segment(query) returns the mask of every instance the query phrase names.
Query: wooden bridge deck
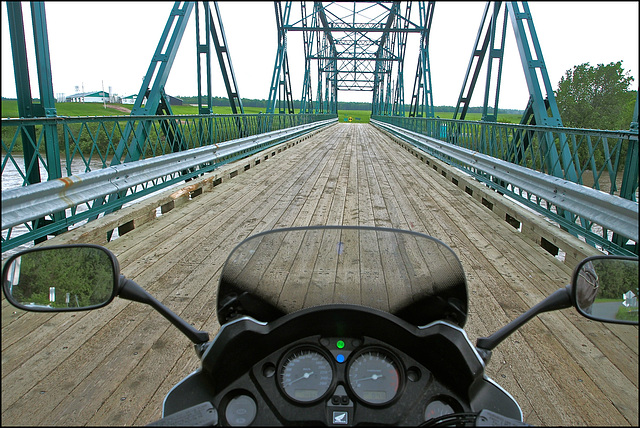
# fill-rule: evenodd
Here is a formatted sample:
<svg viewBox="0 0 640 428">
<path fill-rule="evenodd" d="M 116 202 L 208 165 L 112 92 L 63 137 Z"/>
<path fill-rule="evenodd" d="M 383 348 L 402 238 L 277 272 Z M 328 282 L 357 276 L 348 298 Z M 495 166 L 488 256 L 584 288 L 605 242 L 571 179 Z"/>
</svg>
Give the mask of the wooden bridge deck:
<svg viewBox="0 0 640 428">
<path fill-rule="evenodd" d="M 217 180 L 201 193 L 193 186 L 182 193 L 193 197 L 185 204 L 162 203 L 176 207 L 151 221 L 153 213 L 140 217 L 136 228 L 105 245 L 119 257 L 122 271 L 186 320 L 214 335 L 218 328 L 215 312 L 217 282 L 222 264 L 233 247 L 247 236 L 277 227 L 332 224 L 389 226 L 427 233 L 447 243 L 459 255 L 468 278 L 470 315 L 466 327 L 470 341 L 491 333 L 567 282 L 573 267 L 548 253 L 538 244 L 504 221 L 504 213 L 488 210 L 490 194 L 479 203 L 451 174 L 425 163 L 368 124 L 337 124 L 287 149 L 228 180 Z M 164 395 L 183 377 L 199 366 L 189 341 L 146 305 L 117 299 L 111 305 L 97 311 L 55 315 L 24 313 L 2 301 L 2 425 L 143 425 L 159 418 Z M 638 328 L 606 325 L 589 321 L 569 309 L 535 319 L 496 348 L 487 373 L 513 395 L 521 406 L 527 423 L 538 425 L 638 425 Z M 104 233 L 92 234 L 101 219 L 52 240 L 46 245 L 72 241 L 100 242 Z M 140 211 L 133 207 L 122 210 L 119 215 Z"/>
</svg>

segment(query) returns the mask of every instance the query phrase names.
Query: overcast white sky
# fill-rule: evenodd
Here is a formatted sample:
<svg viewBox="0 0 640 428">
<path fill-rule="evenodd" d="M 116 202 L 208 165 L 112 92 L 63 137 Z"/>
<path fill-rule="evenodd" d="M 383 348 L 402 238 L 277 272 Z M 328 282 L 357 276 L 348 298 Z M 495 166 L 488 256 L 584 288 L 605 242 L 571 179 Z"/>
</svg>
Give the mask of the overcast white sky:
<svg viewBox="0 0 640 428">
<path fill-rule="evenodd" d="M 75 86 L 90 92 L 112 87 L 113 92 L 122 96 L 137 94 L 172 8 L 173 2 L 56 2 L 45 2 L 48 26 L 54 93 L 69 95 L 75 92 Z M 631 89 L 638 89 L 639 2 L 533 2 L 529 5 L 553 89 L 568 69 L 585 62 L 594 65 L 622 60 L 624 69 L 630 71 L 635 80 Z M 219 4 L 240 95 L 244 98 L 267 99 L 278 45 L 273 2 L 223 2 Z M 484 8 L 485 2 L 447 2 L 436 2 L 431 33 L 430 54 L 434 105 L 456 105 Z M 193 13 L 166 86 L 167 93 L 176 96 L 197 95 L 195 40 L 195 13 Z M 500 108 L 524 109 L 528 98 L 528 93 L 512 27 L 508 23 Z M 6 3 L 2 1 L 2 75 L 1 96 L 14 98 L 16 94 L 8 29 Z M 288 48 L 294 99 L 301 97 L 304 59 L 302 47 L 302 32 L 289 33 Z M 417 57 L 417 35 L 410 35 L 405 62 L 405 102 L 410 102 Z M 371 92 L 341 91 L 338 96 L 339 101 L 371 101 Z M 214 96 L 227 96 L 214 59 Z M 38 96 L 35 60 L 29 60 L 33 97 Z M 479 81 L 471 105 L 481 105 L 484 85 Z M 29 8 L 25 3 L 22 10 L 30 33 Z M 295 17 L 301 13 L 297 2 L 292 9 Z M 33 51 L 33 42 L 27 37 L 28 50 Z"/>
</svg>

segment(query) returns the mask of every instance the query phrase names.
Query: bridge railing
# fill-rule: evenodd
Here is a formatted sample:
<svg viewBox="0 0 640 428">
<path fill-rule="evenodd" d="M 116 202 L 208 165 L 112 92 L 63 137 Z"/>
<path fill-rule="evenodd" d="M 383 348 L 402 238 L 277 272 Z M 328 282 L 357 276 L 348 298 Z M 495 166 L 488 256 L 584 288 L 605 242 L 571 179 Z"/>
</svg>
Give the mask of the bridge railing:
<svg viewBox="0 0 640 428">
<path fill-rule="evenodd" d="M 48 235 L 61 233 L 75 224 L 96 218 L 125 204 L 233 161 L 242 158 L 308 131 L 309 127 L 335 118 L 335 115 L 319 115 L 255 114 L 249 115 L 111 116 L 107 117 L 60 117 L 25 119 L 2 119 L 2 252 L 31 241 L 44 239 Z M 86 195 L 88 186 L 78 184 L 87 179 L 96 180 L 95 184 L 113 192 L 81 203 L 70 202 L 68 196 L 71 192 L 66 188 L 65 195 L 51 195 L 54 183 L 76 188 L 83 187 L 82 193 Z M 22 212 L 28 211 L 30 206 L 36 211 L 49 210 L 47 215 L 37 219 L 9 221 L 9 210 L 16 208 L 15 201 L 19 201 Z M 186 158 L 189 158 L 189 167 L 183 167 Z M 192 154 L 183 159 L 176 154 Z M 62 210 L 58 202 L 65 200 Z"/>
<path fill-rule="evenodd" d="M 548 127 L 487 122 L 384 116 L 376 116 L 371 119 L 390 124 L 448 144 L 452 147 L 467 149 L 459 155 L 445 149 L 439 150 L 434 144 L 423 148 L 436 157 L 458 168 L 489 186 L 541 214 L 591 245 L 611 253 L 638 254 L 637 234 L 638 192 L 638 132 L 612 131 Z M 597 200 L 599 192 L 619 197 L 619 205 L 629 205 L 624 201 L 632 201 L 631 208 L 635 210 L 635 239 L 620 234 L 593 220 L 596 216 L 602 218 L 604 206 L 596 202 L 590 207 L 577 208 L 581 198 L 588 200 L 587 194 L 577 196 L 573 207 L 561 207 L 549 196 L 563 186 L 562 182 L 579 184 L 585 188 L 596 189 L 598 193 L 589 192 Z M 516 170 L 516 166 L 546 174 L 547 179 L 542 179 L 537 191 L 533 185 L 533 174 L 526 178 Z M 488 155 L 497 161 L 487 163 L 483 170 L 472 156 L 473 152 Z M 562 192 L 580 192 L 579 188 L 568 189 L 569 185 Z M 504 174 L 497 174 L 495 168 L 503 169 Z M 560 183 L 550 177 L 562 178 Z M 588 216 L 576 214 L 586 211 Z M 605 214 L 616 216 L 613 212 Z"/>
</svg>

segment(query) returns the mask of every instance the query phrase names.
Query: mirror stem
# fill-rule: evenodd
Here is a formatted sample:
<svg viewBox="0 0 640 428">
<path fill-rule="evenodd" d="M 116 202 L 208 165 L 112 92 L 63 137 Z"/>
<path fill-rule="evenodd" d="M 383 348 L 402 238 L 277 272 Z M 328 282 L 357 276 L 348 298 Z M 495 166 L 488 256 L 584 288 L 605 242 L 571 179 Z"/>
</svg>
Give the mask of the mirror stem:
<svg viewBox="0 0 640 428">
<path fill-rule="evenodd" d="M 184 334 L 195 344 L 202 344 L 209 341 L 209 333 L 195 329 L 193 326 L 185 321 L 161 303 L 133 281 L 120 274 L 120 288 L 118 293 L 119 297 L 129 300 L 147 304 L 151 306 L 168 320 Z"/>
<path fill-rule="evenodd" d="M 492 350 L 500 343 L 523 325 L 536 316 L 542 313 L 567 308 L 572 306 L 571 295 L 571 285 L 568 285 L 564 288 L 559 289 L 511 322 L 490 336 L 478 338 L 476 342 L 476 347 L 482 350 L 480 353 L 486 363 L 490 357 Z"/>
</svg>

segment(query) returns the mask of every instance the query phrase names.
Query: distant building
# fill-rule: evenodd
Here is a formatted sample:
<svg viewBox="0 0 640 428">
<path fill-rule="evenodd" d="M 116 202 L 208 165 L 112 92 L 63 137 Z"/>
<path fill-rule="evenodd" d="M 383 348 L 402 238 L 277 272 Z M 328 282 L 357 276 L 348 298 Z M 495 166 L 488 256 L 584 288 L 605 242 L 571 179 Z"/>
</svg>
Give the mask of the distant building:
<svg viewBox="0 0 640 428">
<path fill-rule="evenodd" d="M 66 102 L 70 102 L 91 103 L 91 102 L 98 103 L 108 102 L 110 103 L 115 102 L 114 97 L 110 96 L 110 94 L 104 91 L 98 91 L 96 92 L 91 92 L 79 93 L 68 96 L 65 99 Z"/>
<path fill-rule="evenodd" d="M 171 106 L 179 105 L 179 106 L 183 105 L 183 100 L 180 99 L 169 95 L 165 95 L 168 99 Z M 135 104 L 137 97 L 137 95 L 130 95 L 126 97 L 122 97 L 122 104 Z"/>
<path fill-rule="evenodd" d="M 136 98 L 137 100 L 137 95 L 128 95 L 130 96 L 122 97 L 122 104 L 135 104 Z"/>
</svg>

